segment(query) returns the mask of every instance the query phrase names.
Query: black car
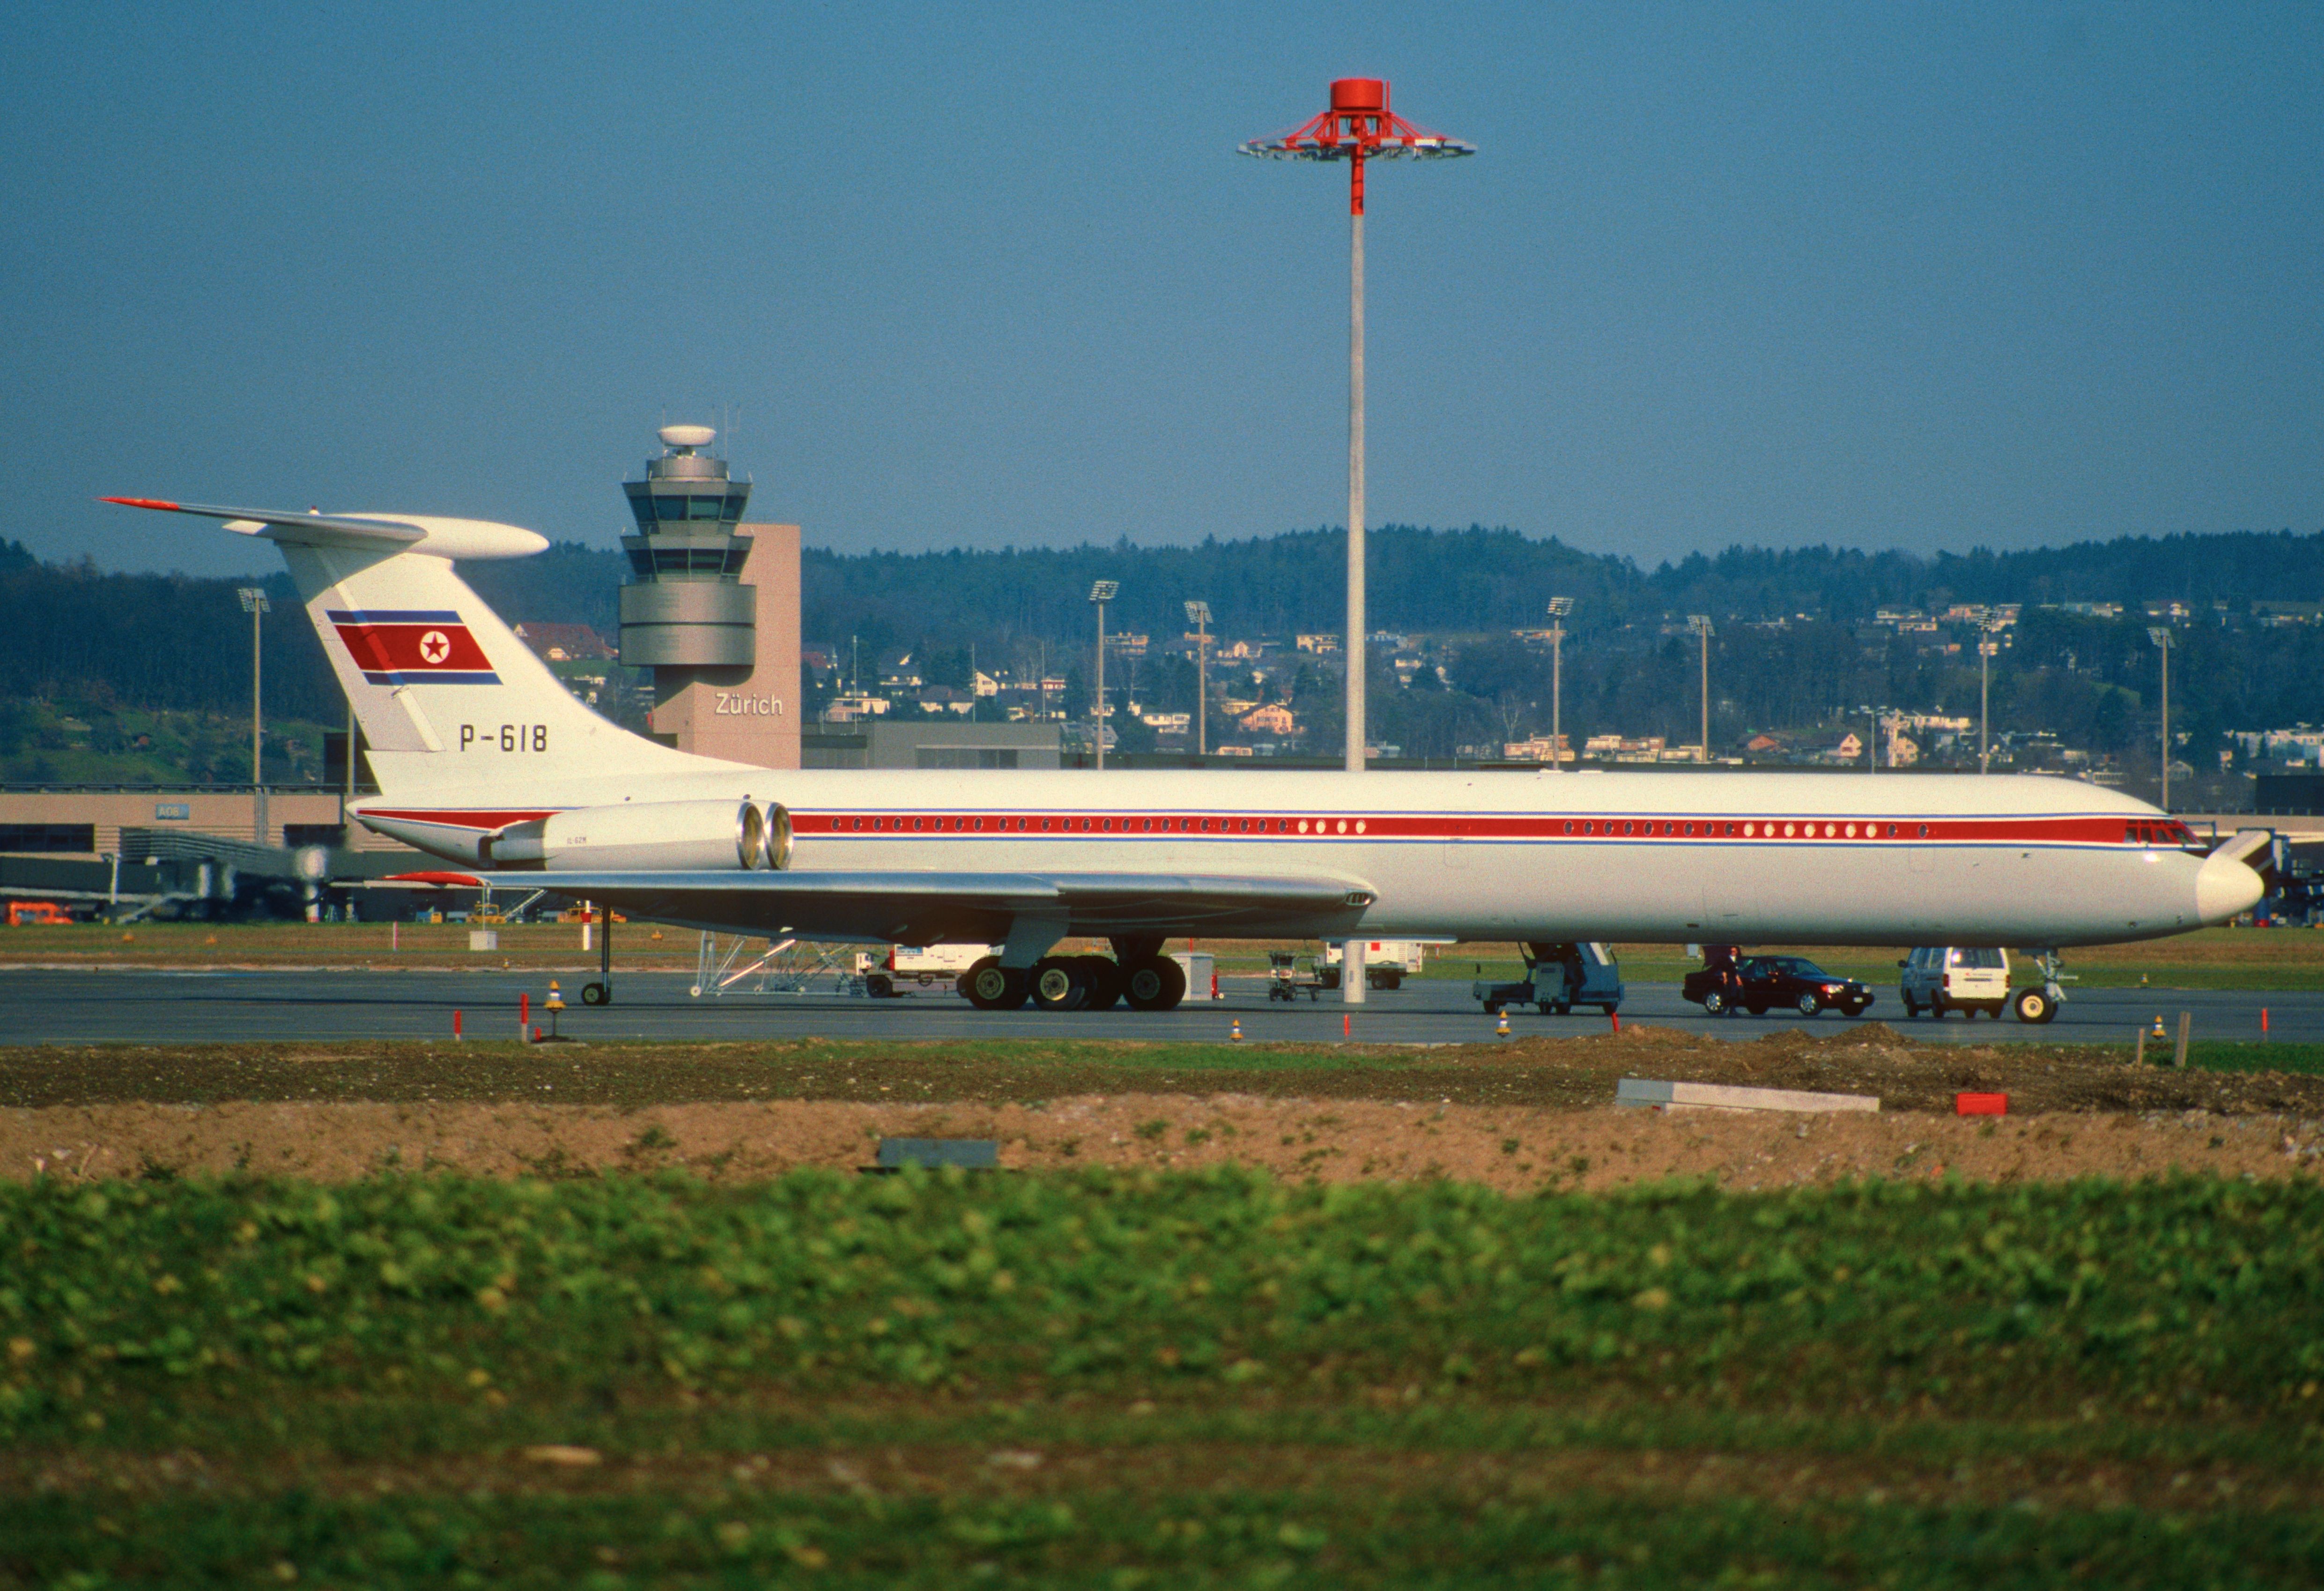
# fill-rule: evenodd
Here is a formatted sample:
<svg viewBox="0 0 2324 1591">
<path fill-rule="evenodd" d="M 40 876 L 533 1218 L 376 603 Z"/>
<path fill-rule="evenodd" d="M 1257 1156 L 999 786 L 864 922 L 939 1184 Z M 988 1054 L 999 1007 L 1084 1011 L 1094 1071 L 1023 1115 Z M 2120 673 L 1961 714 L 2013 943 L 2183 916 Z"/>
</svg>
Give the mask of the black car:
<svg viewBox="0 0 2324 1591">
<path fill-rule="evenodd" d="M 1850 1017 L 1859 1016 L 1873 1004 L 1875 994 L 1862 982 L 1829 974 L 1803 958 L 1793 956 L 1756 956 L 1718 961 L 1687 975 L 1683 987 L 1684 998 L 1702 1005 L 1709 1015 L 1732 1015 L 1742 1009 L 1761 1016 L 1773 1008 L 1788 1007 L 1807 1018 L 1827 1009 L 1839 1009 Z"/>
</svg>

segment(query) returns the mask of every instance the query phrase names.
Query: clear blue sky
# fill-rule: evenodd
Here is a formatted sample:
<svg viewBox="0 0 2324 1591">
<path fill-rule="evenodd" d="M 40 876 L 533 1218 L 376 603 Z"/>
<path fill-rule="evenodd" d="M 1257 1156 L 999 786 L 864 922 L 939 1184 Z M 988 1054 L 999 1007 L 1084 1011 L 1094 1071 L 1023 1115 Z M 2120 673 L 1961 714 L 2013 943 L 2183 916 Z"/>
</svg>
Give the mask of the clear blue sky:
<svg viewBox="0 0 2324 1591">
<path fill-rule="evenodd" d="M 2324 9 L 2301 5 L 526 5 L 16 4 L 0 42 L 12 91 L 0 106 L 0 434 L 16 510 L 0 529 L 47 556 L 212 574 L 266 566 L 261 551 L 201 524 L 93 506 L 101 492 L 260 505 L 468 513 L 610 546 L 655 425 L 740 410 L 732 456 L 757 480 L 754 510 L 844 550 L 1253 536 L 1344 518 L 1345 170 L 1250 161 L 1233 145 L 1317 111 L 1333 76 L 1388 76 L 1402 113 L 1480 145 L 1476 160 L 1378 170 L 1370 198 L 1371 521 L 1504 525 L 1651 562 L 1737 542 L 1949 547 L 2323 523 Z"/>
</svg>

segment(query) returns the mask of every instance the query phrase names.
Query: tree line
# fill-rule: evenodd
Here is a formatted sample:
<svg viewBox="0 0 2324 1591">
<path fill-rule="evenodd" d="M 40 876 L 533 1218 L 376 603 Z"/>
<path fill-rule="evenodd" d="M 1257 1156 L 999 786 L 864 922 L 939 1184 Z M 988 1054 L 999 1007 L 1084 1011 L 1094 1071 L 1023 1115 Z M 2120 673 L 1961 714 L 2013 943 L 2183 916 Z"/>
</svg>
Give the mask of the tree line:
<svg viewBox="0 0 2324 1591">
<path fill-rule="evenodd" d="M 2324 596 L 2324 532 L 2126 538 L 2021 552 L 1917 555 L 1827 547 L 1728 549 L 1654 567 L 1498 528 L 1387 528 L 1370 538 L 1373 626 L 1457 637 L 1402 689 L 1376 654 L 1374 736 L 1431 758 L 1548 728 L 1549 655 L 1509 632 L 1540 627 L 1551 595 L 1577 599 L 1565 658 L 1563 723 L 1570 735 L 1620 731 L 1691 742 L 1697 733 L 1698 663 L 1692 639 L 1663 632 L 1667 619 L 1706 612 L 1720 621 L 1711 659 L 1713 744 L 1729 744 L 1748 730 L 1827 723 L 1863 704 L 1975 714 L 1976 658 L 1934 656 L 1864 622 L 1877 608 L 2015 602 L 2027 606 L 1994 681 L 1994 725 L 2044 729 L 2097 750 L 2128 750 L 2153 731 L 2155 665 L 2141 604 L 2174 599 L 2197 610 L 2174 654 L 2173 714 L 2189 747 L 2211 747 L 2226 730 L 2324 720 L 2324 628 L 2249 623 L 2253 602 Z M 1080 682 L 1093 639 L 1092 581 L 1120 581 L 1110 626 L 1164 639 L 1185 631 L 1184 601 L 1208 601 L 1215 634 L 1237 637 L 1337 630 L 1343 602 L 1343 533 L 1320 529 L 1186 546 L 804 555 L 803 634 L 846 657 L 852 637 L 866 659 L 911 648 L 948 683 L 965 683 L 966 663 L 1028 667 L 1047 646 L 1049 668 Z M 231 581 L 103 572 L 89 563 L 44 564 L 17 544 L 0 541 L 0 695 L 162 709 L 238 712 L 249 704 L 250 629 Z M 623 556 L 568 541 L 535 558 L 475 565 L 462 572 L 505 619 L 587 623 L 613 637 Z M 263 640 L 268 712 L 329 722 L 344 706 L 286 575 L 263 580 L 274 605 Z M 1287 685 L 1314 746 L 1338 745 L 1338 688 L 1324 672 Z M 1165 711 L 1193 708 L 1191 669 L 1140 663 L 1140 692 Z M 2123 602 L 2116 621 L 2042 609 L 2042 602 Z M 1085 693 L 1069 686 L 1068 710 L 1086 713 Z"/>
</svg>

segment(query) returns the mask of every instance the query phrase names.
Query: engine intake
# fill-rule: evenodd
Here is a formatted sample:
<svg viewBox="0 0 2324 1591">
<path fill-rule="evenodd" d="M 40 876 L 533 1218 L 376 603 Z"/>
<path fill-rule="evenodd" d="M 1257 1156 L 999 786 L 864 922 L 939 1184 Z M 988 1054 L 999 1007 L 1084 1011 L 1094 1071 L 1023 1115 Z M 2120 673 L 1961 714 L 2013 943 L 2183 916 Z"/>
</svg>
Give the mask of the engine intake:
<svg viewBox="0 0 2324 1591">
<path fill-rule="evenodd" d="M 678 871 L 782 869 L 789 864 L 793 831 L 788 813 L 779 804 L 702 800 L 676 802 L 633 803 L 571 810 L 503 828 L 480 842 L 480 860 L 490 866 L 552 871 Z"/>
</svg>

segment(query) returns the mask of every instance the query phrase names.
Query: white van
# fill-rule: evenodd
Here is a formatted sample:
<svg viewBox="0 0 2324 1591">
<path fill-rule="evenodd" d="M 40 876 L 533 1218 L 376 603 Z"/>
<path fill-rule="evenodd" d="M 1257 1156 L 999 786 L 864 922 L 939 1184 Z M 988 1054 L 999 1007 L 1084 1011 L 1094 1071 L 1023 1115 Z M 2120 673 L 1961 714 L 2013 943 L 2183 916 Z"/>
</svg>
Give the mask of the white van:
<svg viewBox="0 0 2324 1591">
<path fill-rule="evenodd" d="M 1918 947 L 1901 963 L 1900 995 L 1906 1014 L 1916 1018 L 1925 1011 L 1941 1018 L 1950 1010 L 1961 1009 L 1973 1016 L 1978 1011 L 1998 1019 L 2008 1003 L 2011 973 L 2007 954 L 2003 949 L 1978 947 Z"/>
</svg>

